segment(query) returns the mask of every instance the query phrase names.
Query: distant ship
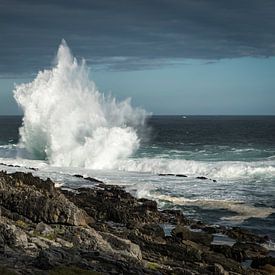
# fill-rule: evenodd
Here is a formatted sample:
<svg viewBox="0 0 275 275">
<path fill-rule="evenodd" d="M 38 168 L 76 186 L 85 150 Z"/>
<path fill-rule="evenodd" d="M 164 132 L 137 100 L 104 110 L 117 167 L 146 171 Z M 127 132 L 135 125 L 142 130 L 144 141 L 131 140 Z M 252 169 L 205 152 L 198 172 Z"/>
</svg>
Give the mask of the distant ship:
<svg viewBox="0 0 275 275">
<path fill-rule="evenodd" d="M 183 120 L 184 119 L 188 118 L 186 116 L 182 116 Z"/>
</svg>

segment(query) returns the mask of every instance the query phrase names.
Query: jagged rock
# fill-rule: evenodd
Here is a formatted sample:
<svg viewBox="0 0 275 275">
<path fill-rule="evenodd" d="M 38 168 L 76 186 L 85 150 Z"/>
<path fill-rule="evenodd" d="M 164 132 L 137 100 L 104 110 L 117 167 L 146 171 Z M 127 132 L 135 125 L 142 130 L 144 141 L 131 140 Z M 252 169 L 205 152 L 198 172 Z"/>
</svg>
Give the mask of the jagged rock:
<svg viewBox="0 0 275 275">
<path fill-rule="evenodd" d="M 186 226 L 178 225 L 172 230 L 172 235 L 182 240 L 190 240 L 194 242 L 199 243 L 206 245 L 210 245 L 213 239 L 213 236 L 204 232 L 194 232 L 189 229 Z"/>
<path fill-rule="evenodd" d="M 230 237 L 237 240 L 241 242 L 262 243 L 265 243 L 266 240 L 265 237 L 262 237 L 255 234 L 245 229 L 237 227 L 233 227 L 225 231 L 224 233 Z"/>
<path fill-rule="evenodd" d="M 27 246 L 28 241 L 26 233 L 22 230 L 14 225 L 15 224 L 11 224 L 7 221 L 2 218 L 0 220 L 0 244 L 4 245 L 19 246 L 23 247 Z"/>
<path fill-rule="evenodd" d="M 222 266 L 225 270 L 231 273 L 232 272 L 234 272 L 240 274 L 245 274 L 245 272 L 241 264 L 235 261 L 234 260 L 224 256 L 224 255 L 218 253 L 208 252 L 205 251 L 202 256 L 202 259 L 209 264 L 218 264 Z"/>
<path fill-rule="evenodd" d="M 239 262 L 240 262 L 244 261 L 247 257 L 246 251 L 239 249 L 235 249 L 227 245 L 211 245 L 211 249 L 215 252 L 220 253 L 227 257 L 235 260 Z"/>
<path fill-rule="evenodd" d="M 156 241 L 163 241 L 164 237 L 165 239 L 165 234 L 163 228 L 158 224 L 146 224 L 141 228 L 140 229 L 141 233 L 145 234 L 145 235 L 149 236 L 155 240 Z"/>
<path fill-rule="evenodd" d="M 91 223 L 92 219 L 82 210 L 77 207 L 71 202 L 61 193 L 54 187 L 54 183 L 50 179 L 44 181 L 37 177 L 32 176 L 30 173 L 26 174 L 19 172 L 10 175 L 4 172 L 0 172 L 0 204 L 11 211 L 16 212 L 26 217 L 35 222 L 57 223 L 73 225 L 85 225 Z"/>
<path fill-rule="evenodd" d="M 65 190 L 62 191 L 68 199 L 74 202 L 79 207 L 86 210 L 87 213 L 98 221 L 104 220 L 124 224 L 130 227 L 135 227 L 144 222 L 155 222 L 160 220 L 161 214 L 158 210 L 156 202 L 145 199 L 139 201 L 120 187 L 109 185 L 102 185 L 102 184 L 93 189 L 87 188 L 80 188 L 76 190 L 79 192 L 72 192 Z"/>
<path fill-rule="evenodd" d="M 274 258 L 265 257 L 267 251 L 257 244 L 261 238 L 247 231 L 235 228 L 229 229 L 221 226 L 215 228 L 201 222 L 197 222 L 187 219 L 180 210 L 171 210 L 159 211 L 156 202 L 146 199 L 137 199 L 120 187 L 101 184 L 92 185 L 92 189 L 80 188 L 73 192 L 56 189 L 52 181 L 43 181 L 29 174 L 17 173 L 9 175 L 0 171 L 0 204 L 2 212 L 0 219 L 0 266 L 4 264 L 18 274 L 51 274 L 51 272 L 67 272 L 72 268 L 81 272 L 89 271 L 104 274 L 183 274 L 187 275 L 212 274 L 230 275 L 243 274 L 261 275 L 273 272 Z M 212 237 L 210 233 L 228 233 L 243 241 L 232 246 L 211 245 Z M 240 262 L 248 258 L 253 258 L 253 264 L 258 270 L 252 268 L 248 269 L 242 267 Z M 164 234 L 163 227 L 172 229 L 172 234 Z M 90 222 L 88 214 L 94 218 L 94 223 Z M 194 231 L 189 228 L 201 229 Z"/>
<path fill-rule="evenodd" d="M 260 245 L 255 243 L 246 243 L 236 242 L 232 247 L 232 249 L 233 251 L 242 253 L 246 255 L 246 258 L 257 258 L 266 256 L 269 252 L 267 249 Z"/>
</svg>

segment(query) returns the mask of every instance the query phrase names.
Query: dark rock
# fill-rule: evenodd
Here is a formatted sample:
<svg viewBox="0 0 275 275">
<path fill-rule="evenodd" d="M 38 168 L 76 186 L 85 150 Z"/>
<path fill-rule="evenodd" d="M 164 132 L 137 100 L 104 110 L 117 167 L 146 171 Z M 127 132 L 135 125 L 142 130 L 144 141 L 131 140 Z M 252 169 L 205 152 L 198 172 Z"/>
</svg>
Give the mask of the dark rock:
<svg viewBox="0 0 275 275">
<path fill-rule="evenodd" d="M 194 232 L 187 228 L 186 226 L 178 225 L 172 231 L 172 235 L 182 240 L 190 240 L 194 242 L 203 244 L 209 246 L 213 240 L 213 236 L 204 232 Z"/>
<path fill-rule="evenodd" d="M 89 177 L 84 177 L 84 179 L 94 183 L 102 183 L 104 182 L 97 179 Z"/>
<path fill-rule="evenodd" d="M 273 266 L 274 268 L 275 266 L 275 258 L 270 256 L 267 257 L 257 258 L 252 261 L 251 266 L 253 268 L 260 268 L 268 264 L 269 265 Z"/>
<path fill-rule="evenodd" d="M 243 254 L 247 256 L 245 257 L 251 259 L 253 258 L 257 258 L 266 256 L 269 252 L 267 249 L 260 245 L 255 243 L 245 243 L 237 242 L 232 246 L 232 250 L 236 252 L 236 253 L 238 252 Z"/>
<path fill-rule="evenodd" d="M 202 180 L 207 180 L 209 178 L 202 176 L 200 176 L 195 178 Z"/>
<path fill-rule="evenodd" d="M 262 237 L 255 234 L 245 229 L 237 227 L 233 227 L 224 231 L 225 234 L 232 238 L 237 240 L 241 242 L 262 243 L 265 243 L 266 240 L 265 237 Z"/>
<path fill-rule="evenodd" d="M 267 251 L 255 242 L 264 239 L 244 230 L 236 228 L 215 227 L 187 219 L 180 210 L 169 210 L 159 211 L 156 202 L 148 199 L 137 199 L 120 187 L 106 184 L 89 179 L 97 184 L 91 185 L 92 189 L 82 188 L 72 191 L 56 189 L 51 180 L 43 181 L 29 174 L 20 173 L 8 174 L 0 172 L 0 203 L 2 215 L 0 219 L 0 266 L 4 265 L 18 274 L 54 274 L 58 272 L 68 273 L 72 270 L 79 272 L 96 272 L 100 274 L 191 274 L 218 274 L 222 275 L 235 274 L 267 274 L 274 266 L 273 258 L 266 256 Z M 228 233 L 238 239 L 242 240 L 231 247 L 211 244 L 213 238 L 212 233 Z M 259 270 L 243 268 L 240 262 L 248 258 L 253 258 L 253 265 Z M 172 235 L 164 235 L 163 224 L 172 230 Z M 94 217 L 94 224 L 90 222 L 89 217 Z M 80 174 L 75 177 L 84 178 Z M 84 222 L 78 222 L 83 218 Z"/>
<path fill-rule="evenodd" d="M 245 251 L 237 249 L 235 249 L 227 245 L 211 245 L 211 249 L 215 252 L 220 253 L 227 257 L 237 261 L 240 262 L 244 261 L 247 257 L 247 255 Z"/>
<path fill-rule="evenodd" d="M 35 222 L 57 223 L 75 225 L 85 225 L 92 222 L 92 219 L 82 210 L 77 207 L 71 202 L 61 193 L 54 187 L 54 183 L 48 179 L 45 181 L 28 173 L 28 174 L 17 172 L 11 175 L 0 171 L 0 204 L 11 211 L 22 215 Z"/>
<path fill-rule="evenodd" d="M 97 188 L 90 189 L 88 188 L 79 188 L 77 194 L 66 190 L 61 190 L 66 197 L 73 202 L 79 207 L 86 210 L 87 213 L 98 221 L 106 220 L 107 221 L 112 221 L 116 223 L 126 224 L 128 226 L 137 226 L 137 224 L 144 222 L 158 222 L 162 214 L 157 210 L 157 202 L 146 199 L 139 200 L 135 198 L 120 187 L 116 186 L 100 184 Z"/>
<path fill-rule="evenodd" d="M 146 224 L 141 228 L 139 229 L 141 233 L 149 236 L 153 238 L 154 240 L 159 241 L 163 240 L 165 236 L 165 234 L 163 228 L 158 224 Z"/>
<path fill-rule="evenodd" d="M 60 265 L 69 264 L 75 264 L 81 262 L 82 260 L 81 258 L 76 251 L 77 250 L 72 250 L 61 248 L 54 248 L 54 247 L 50 249 L 41 250 L 35 261 L 34 265 L 38 268 L 42 269 L 43 270 L 48 270 Z"/>
</svg>

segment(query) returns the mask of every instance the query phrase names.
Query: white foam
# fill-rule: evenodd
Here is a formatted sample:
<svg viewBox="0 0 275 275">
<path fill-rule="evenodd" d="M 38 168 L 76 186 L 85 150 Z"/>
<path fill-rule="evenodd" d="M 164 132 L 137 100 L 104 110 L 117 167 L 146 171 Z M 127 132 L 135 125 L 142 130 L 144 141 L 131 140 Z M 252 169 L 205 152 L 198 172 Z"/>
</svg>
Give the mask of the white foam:
<svg viewBox="0 0 275 275">
<path fill-rule="evenodd" d="M 252 217 L 257 218 L 265 218 L 275 212 L 275 208 L 263 207 L 255 207 L 251 205 L 246 204 L 242 202 L 226 200 L 201 199 L 190 199 L 182 197 L 177 197 L 168 195 L 158 194 L 160 195 L 155 195 L 154 199 L 171 202 L 176 205 L 187 205 L 193 206 L 193 205 L 201 207 L 207 209 L 224 209 L 238 213 L 232 216 L 222 218 L 223 220 L 227 220 L 237 222 L 241 222 Z"/>
<path fill-rule="evenodd" d="M 136 129 L 144 125 L 146 114 L 144 110 L 132 107 L 129 99 L 121 102 L 110 96 L 106 97 L 97 90 L 94 82 L 89 79 L 88 72 L 85 61 L 79 62 L 73 57 L 66 43 L 62 41 L 57 54 L 57 65 L 50 70 L 40 71 L 37 76 L 32 82 L 15 86 L 14 95 L 17 102 L 22 108 L 24 113 L 23 126 L 20 130 L 20 144 L 30 153 L 32 158 L 41 159 L 47 159 L 52 165 L 82 167 L 100 169 L 112 168 L 118 160 L 128 158 L 139 146 L 140 141 Z"/>
<path fill-rule="evenodd" d="M 255 177 L 275 177 L 275 161 L 271 160 L 251 162 L 233 161 L 199 161 L 178 159 L 152 158 L 140 158 L 138 159 L 128 159 L 116 163 L 116 168 L 119 170 L 137 172 L 147 172 L 156 174 L 161 173 L 174 173 L 185 174 L 191 176 L 206 176 L 215 179 L 233 179 Z"/>
</svg>

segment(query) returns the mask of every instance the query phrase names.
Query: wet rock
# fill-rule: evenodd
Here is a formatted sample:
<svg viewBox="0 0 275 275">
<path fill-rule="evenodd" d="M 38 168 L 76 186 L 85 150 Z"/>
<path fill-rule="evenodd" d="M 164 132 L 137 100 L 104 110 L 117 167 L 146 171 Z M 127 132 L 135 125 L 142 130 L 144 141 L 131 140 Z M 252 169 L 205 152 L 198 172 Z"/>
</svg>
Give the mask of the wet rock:
<svg viewBox="0 0 275 275">
<path fill-rule="evenodd" d="M 205 251 L 202 256 L 202 259 L 209 264 L 214 264 L 212 265 L 218 264 L 222 266 L 225 270 L 231 273 L 232 272 L 234 272 L 240 274 L 245 274 L 245 272 L 241 264 L 235 261 L 234 260 L 224 256 L 224 255 L 217 253 L 209 252 Z"/>
<path fill-rule="evenodd" d="M 140 229 L 141 233 L 149 236 L 155 240 L 156 241 L 162 241 L 164 239 L 165 235 L 163 228 L 158 224 L 146 224 L 141 228 Z"/>
<path fill-rule="evenodd" d="M 30 173 L 26 174 L 19 172 L 10 175 L 0 171 L 0 204 L 11 211 L 22 215 L 35 222 L 58 223 L 73 225 L 85 225 L 92 222 L 92 218 L 88 216 L 85 212 L 77 207 L 71 202 L 61 193 L 54 187 L 54 183 L 50 179 L 44 181 L 37 177 L 32 176 Z"/>
<path fill-rule="evenodd" d="M 174 176 L 179 177 L 188 177 L 186 175 L 182 174 L 177 174 Z"/>
<path fill-rule="evenodd" d="M 226 232 L 223 232 L 230 237 L 237 240 L 241 242 L 262 243 L 265 243 L 266 240 L 265 237 L 262 237 L 255 234 L 245 229 L 237 227 L 234 227 L 224 231 Z"/>
<path fill-rule="evenodd" d="M 187 175 L 182 174 L 178 174 L 166 173 L 168 174 L 164 173 L 157 174 L 160 176 L 168 176 L 183 177 L 187 177 Z"/>
<path fill-rule="evenodd" d="M 274 264 L 272 260 L 266 257 L 266 250 L 256 243 L 260 238 L 250 232 L 239 229 L 228 229 L 224 227 L 216 227 L 187 219 L 180 210 L 169 210 L 159 211 L 156 202 L 148 199 L 137 199 L 120 187 L 111 185 L 98 184 L 92 185 L 92 189 L 80 188 L 73 192 L 56 189 L 51 181 L 43 181 L 28 174 L 18 173 L 8 175 L 2 172 L 0 176 L 0 202 L 2 213 L 0 220 L 0 266 L 4 263 L 8 267 L 20 274 L 50 274 L 57 271 L 68 273 L 71 268 L 80 272 L 92 271 L 102 274 L 207 274 L 254 274 L 254 275 L 271 273 Z M 241 240 L 232 247 L 223 245 L 211 245 L 212 239 L 211 233 L 221 233 L 226 234 L 228 232 Z M 253 265 L 259 270 L 243 268 L 240 262 L 248 257 L 253 258 Z M 163 226 L 169 226 L 172 233 L 165 236 Z M 85 223 L 79 223 L 78 213 L 85 215 Z M 90 215 L 94 218 L 94 223 L 86 222 Z"/>
<path fill-rule="evenodd" d="M 257 258 L 252 261 L 251 266 L 253 268 L 262 268 L 267 265 L 272 266 L 274 269 L 275 267 L 275 258 L 274 258 L 270 256 L 267 257 Z"/>
<path fill-rule="evenodd" d="M 194 242 L 199 243 L 206 245 L 210 245 L 213 239 L 213 236 L 204 232 L 194 232 L 185 226 L 179 225 L 177 225 L 172 231 L 172 235 L 182 240 L 190 240 Z"/>
<path fill-rule="evenodd" d="M 163 222 L 168 223 L 172 225 L 176 225 L 179 224 L 184 225 L 188 225 L 190 224 L 190 220 L 186 218 L 183 214 L 181 210 L 171 209 L 161 210 Z"/>
<path fill-rule="evenodd" d="M 158 210 L 156 202 L 146 199 L 138 200 L 128 193 L 121 187 L 109 185 L 98 185 L 95 189 L 83 188 L 79 188 L 76 193 L 64 190 L 62 191 L 68 199 L 72 201 L 80 208 L 85 209 L 87 213 L 98 221 L 102 221 L 104 220 L 124 224 L 129 227 L 134 227 L 143 222 L 155 222 L 160 220 L 161 214 Z"/>
<path fill-rule="evenodd" d="M 205 180 L 209 179 L 208 178 L 203 176 L 199 176 L 197 177 L 196 178 L 196 179 Z"/>
<path fill-rule="evenodd" d="M 253 258 L 257 258 L 266 256 L 269 252 L 267 249 L 260 245 L 255 243 L 247 243 L 237 242 L 232 246 L 232 250 L 236 252 L 234 253 L 238 253 L 242 254 L 246 256 L 246 258 L 252 259 Z"/>
</svg>

